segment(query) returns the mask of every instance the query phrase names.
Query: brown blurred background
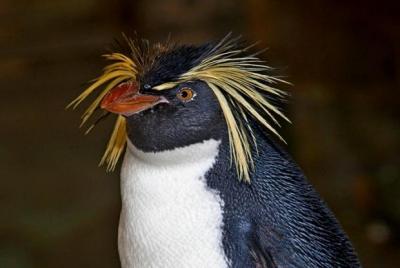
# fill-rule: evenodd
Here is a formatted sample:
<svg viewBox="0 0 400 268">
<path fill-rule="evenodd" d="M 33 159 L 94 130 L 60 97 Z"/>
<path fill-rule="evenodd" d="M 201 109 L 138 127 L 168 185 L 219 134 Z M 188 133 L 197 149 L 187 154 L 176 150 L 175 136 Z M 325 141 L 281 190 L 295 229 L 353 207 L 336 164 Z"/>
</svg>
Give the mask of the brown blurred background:
<svg viewBox="0 0 400 268">
<path fill-rule="evenodd" d="M 64 110 L 65 105 L 82 90 L 86 82 L 99 74 L 104 62 L 99 56 L 122 31 L 137 33 L 152 40 L 164 40 L 170 32 L 173 39 L 184 42 L 199 42 L 221 37 L 229 31 L 242 35 L 251 42 L 261 40 L 260 48 L 269 47 L 262 57 L 295 85 L 290 89 L 292 97 L 287 111 L 294 125 L 285 127 L 284 134 L 289 143 L 288 149 L 335 213 L 351 238 L 365 267 L 400 267 L 400 127 L 398 119 L 400 115 L 400 20 L 395 1 L 373 1 L 249 0 L 158 0 L 150 1 L 116 0 L 1 0 L 0 7 L 0 201 L 0 267 L 119 267 L 116 234 L 120 206 L 118 172 L 108 174 L 97 166 L 111 128 L 111 120 L 101 124 L 88 136 L 83 136 L 83 130 L 78 129 L 79 114 Z"/>
</svg>

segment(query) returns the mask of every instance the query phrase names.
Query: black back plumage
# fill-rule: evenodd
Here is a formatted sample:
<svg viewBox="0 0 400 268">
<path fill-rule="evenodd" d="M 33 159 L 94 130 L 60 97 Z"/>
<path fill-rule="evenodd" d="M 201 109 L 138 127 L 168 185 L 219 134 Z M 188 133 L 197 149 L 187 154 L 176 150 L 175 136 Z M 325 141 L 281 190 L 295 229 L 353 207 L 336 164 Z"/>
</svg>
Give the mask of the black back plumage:
<svg viewBox="0 0 400 268">
<path fill-rule="evenodd" d="M 223 138 L 218 159 L 212 170 L 206 176 L 209 187 L 218 191 L 224 202 L 224 210 L 223 243 L 226 254 L 231 261 L 233 267 L 361 267 L 356 254 L 348 238 L 327 206 L 307 180 L 299 168 L 286 152 L 261 130 L 255 127 L 255 134 L 257 138 L 259 154 L 255 156 L 255 168 L 251 175 L 252 180 L 251 184 L 240 183 L 236 178 L 237 174 L 229 166 L 229 145 L 227 140 Z"/>
</svg>

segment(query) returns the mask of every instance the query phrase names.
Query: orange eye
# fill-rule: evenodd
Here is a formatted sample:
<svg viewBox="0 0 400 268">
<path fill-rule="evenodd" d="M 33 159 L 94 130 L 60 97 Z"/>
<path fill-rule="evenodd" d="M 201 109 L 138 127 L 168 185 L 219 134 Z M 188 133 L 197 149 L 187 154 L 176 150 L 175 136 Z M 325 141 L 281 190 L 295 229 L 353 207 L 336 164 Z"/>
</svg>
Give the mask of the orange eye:
<svg viewBox="0 0 400 268">
<path fill-rule="evenodd" d="M 195 93 L 192 89 L 187 87 L 184 87 L 180 89 L 177 94 L 177 98 L 184 102 L 187 102 L 192 100 L 195 95 Z"/>
</svg>

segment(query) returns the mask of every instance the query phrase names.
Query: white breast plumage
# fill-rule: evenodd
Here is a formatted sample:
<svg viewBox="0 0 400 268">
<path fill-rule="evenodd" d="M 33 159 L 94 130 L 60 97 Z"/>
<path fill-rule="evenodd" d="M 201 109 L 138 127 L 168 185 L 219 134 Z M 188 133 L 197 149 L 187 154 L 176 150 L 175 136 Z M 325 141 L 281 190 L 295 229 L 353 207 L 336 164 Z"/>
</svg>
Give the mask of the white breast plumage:
<svg viewBox="0 0 400 268">
<path fill-rule="evenodd" d="M 217 192 L 207 187 L 204 174 L 214 165 L 218 153 L 219 141 L 209 140 L 204 142 L 168 151 L 153 153 L 146 153 L 135 148 L 132 144 L 128 144 L 121 175 L 122 207 L 119 228 L 119 251 L 122 268 L 135 268 L 160 267 L 164 268 L 195 267 L 227 267 L 228 263 L 222 247 L 222 219 L 223 203 Z"/>
</svg>

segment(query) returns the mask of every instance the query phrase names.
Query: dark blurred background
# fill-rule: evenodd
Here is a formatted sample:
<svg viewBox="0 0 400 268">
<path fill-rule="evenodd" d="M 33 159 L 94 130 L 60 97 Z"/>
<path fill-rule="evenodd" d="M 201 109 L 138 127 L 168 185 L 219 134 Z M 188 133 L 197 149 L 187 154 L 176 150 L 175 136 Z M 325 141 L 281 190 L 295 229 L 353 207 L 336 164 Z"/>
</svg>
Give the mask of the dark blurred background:
<svg viewBox="0 0 400 268">
<path fill-rule="evenodd" d="M 105 63 L 100 57 L 115 37 L 120 37 L 122 32 L 136 32 L 151 40 L 164 40 L 171 32 L 172 39 L 183 42 L 200 42 L 221 37 L 230 31 L 242 35 L 251 42 L 261 40 L 260 48 L 269 47 L 262 57 L 295 85 L 289 89 L 292 96 L 287 112 L 294 123 L 284 128 L 283 133 L 289 143 L 288 149 L 335 213 L 352 240 L 365 267 L 400 267 L 400 127 L 398 119 L 400 115 L 400 20 L 395 1 L 375 1 L 249 0 L 159 0 L 149 1 L 119 0 L 115 1 L 101 0 L 1 0 L 0 5 L 0 193 L 0 267 L 119 267 L 117 248 L 117 227 L 120 205 L 118 172 L 108 173 L 97 166 L 111 129 L 111 120 L 101 124 L 88 136 L 83 136 L 83 129 L 78 129 L 79 113 L 64 110 L 65 105 L 83 89 L 87 81 L 97 76 Z"/>
</svg>

